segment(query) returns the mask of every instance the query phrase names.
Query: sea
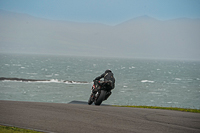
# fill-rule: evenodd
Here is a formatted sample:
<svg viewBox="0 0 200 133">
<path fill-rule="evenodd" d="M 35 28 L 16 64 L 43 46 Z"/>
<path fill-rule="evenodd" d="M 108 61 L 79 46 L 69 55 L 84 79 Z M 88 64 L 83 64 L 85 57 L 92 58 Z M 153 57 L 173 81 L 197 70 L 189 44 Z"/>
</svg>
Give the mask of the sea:
<svg viewBox="0 0 200 133">
<path fill-rule="evenodd" d="M 62 103 L 69 103 L 73 101 L 78 101 L 87 102 L 91 93 L 91 87 L 95 78 L 103 73 L 107 69 L 111 69 L 114 74 L 116 81 L 114 90 L 112 90 L 112 95 L 105 101 L 102 103 L 110 105 L 136 105 L 155 106 L 170 107 L 189 108 L 200 109 L 200 61 L 174 60 L 148 59 L 131 59 L 121 58 L 87 57 L 47 55 L 0 54 L 0 100 L 24 101 L 39 102 Z"/>
</svg>

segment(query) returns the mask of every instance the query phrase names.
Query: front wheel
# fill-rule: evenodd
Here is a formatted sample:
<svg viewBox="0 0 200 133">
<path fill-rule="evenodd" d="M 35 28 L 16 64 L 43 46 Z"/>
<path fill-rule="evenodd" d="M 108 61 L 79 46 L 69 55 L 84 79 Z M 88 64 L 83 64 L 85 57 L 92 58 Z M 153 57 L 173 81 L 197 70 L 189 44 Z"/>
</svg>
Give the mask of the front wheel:
<svg viewBox="0 0 200 133">
<path fill-rule="evenodd" d="M 93 94 L 94 96 L 93 92 L 90 96 L 88 101 L 88 105 L 91 105 L 93 102 Z"/>
<path fill-rule="evenodd" d="M 100 95 L 97 99 L 96 98 L 94 102 L 96 106 L 97 105 L 100 105 L 101 104 L 104 99 L 105 101 L 106 91 L 102 90 L 101 91 Z"/>
</svg>

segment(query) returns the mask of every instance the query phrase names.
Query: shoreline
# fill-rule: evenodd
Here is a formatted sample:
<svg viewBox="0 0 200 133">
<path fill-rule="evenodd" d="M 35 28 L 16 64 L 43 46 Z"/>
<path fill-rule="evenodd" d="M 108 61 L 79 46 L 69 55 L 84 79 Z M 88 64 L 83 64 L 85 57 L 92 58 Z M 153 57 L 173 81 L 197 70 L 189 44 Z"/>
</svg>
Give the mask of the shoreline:
<svg viewBox="0 0 200 133">
<path fill-rule="evenodd" d="M 186 108 L 172 107 L 167 107 L 153 106 L 142 106 L 128 105 L 113 105 L 111 106 L 118 107 L 126 107 L 137 108 L 141 108 L 156 109 L 169 110 L 180 111 L 185 112 L 200 113 L 200 109 L 196 109 Z"/>
<path fill-rule="evenodd" d="M 124 107 L 135 108 L 139 108 L 143 109 L 141 108 L 152 109 L 156 109 L 169 110 L 178 111 L 185 112 L 200 113 L 200 109 L 191 108 L 187 108 L 173 107 L 158 106 L 154 106 L 138 105 L 111 105 L 102 103 L 100 106 L 105 106 L 120 107 Z M 75 101 L 71 101 L 67 103 L 57 103 L 60 104 L 77 104 L 88 105 L 88 103 L 84 101 L 79 101 L 73 100 Z M 0 100 L 0 101 L 15 102 L 23 102 L 38 103 L 54 103 L 52 102 L 42 102 L 26 101 L 20 101 L 4 100 Z"/>
</svg>

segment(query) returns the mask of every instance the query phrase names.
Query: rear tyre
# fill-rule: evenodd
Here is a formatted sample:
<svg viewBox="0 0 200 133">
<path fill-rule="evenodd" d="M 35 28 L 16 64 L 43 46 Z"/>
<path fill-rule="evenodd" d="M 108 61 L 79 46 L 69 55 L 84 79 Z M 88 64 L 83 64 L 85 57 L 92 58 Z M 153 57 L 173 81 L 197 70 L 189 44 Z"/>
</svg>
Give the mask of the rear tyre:
<svg viewBox="0 0 200 133">
<path fill-rule="evenodd" d="M 101 91 L 100 96 L 98 97 L 99 98 L 94 101 L 95 105 L 100 105 L 105 98 L 106 94 L 106 91 L 102 90 Z"/>
</svg>

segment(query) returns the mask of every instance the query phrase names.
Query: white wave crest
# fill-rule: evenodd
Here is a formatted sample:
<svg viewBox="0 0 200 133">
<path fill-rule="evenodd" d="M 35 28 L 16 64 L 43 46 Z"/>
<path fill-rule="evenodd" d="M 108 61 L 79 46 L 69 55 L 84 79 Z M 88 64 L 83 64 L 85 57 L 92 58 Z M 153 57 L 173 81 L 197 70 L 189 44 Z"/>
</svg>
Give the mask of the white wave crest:
<svg viewBox="0 0 200 133">
<path fill-rule="evenodd" d="M 174 79 L 180 81 L 183 79 L 177 78 Z"/>
<path fill-rule="evenodd" d="M 40 81 L 36 81 L 34 82 L 41 83 L 63 83 L 57 79 L 50 79 L 52 80 Z M 33 81 L 28 81 L 31 82 Z"/>
<path fill-rule="evenodd" d="M 76 81 L 62 80 L 55 79 L 45 80 L 30 79 L 15 78 L 8 78 L 0 77 L 0 81 L 5 82 L 19 82 L 34 83 L 58 83 L 73 84 L 91 84 L 89 82 L 83 81 Z"/>
<path fill-rule="evenodd" d="M 143 83 L 154 83 L 156 81 L 145 80 L 140 81 Z"/>
<path fill-rule="evenodd" d="M 59 83 L 72 84 L 90 84 L 88 82 L 82 81 L 72 81 L 62 80 L 54 79 L 50 79 L 52 80 L 42 81 L 37 81 L 35 82 L 44 83 Z"/>
</svg>

